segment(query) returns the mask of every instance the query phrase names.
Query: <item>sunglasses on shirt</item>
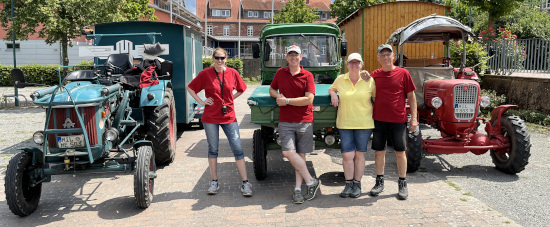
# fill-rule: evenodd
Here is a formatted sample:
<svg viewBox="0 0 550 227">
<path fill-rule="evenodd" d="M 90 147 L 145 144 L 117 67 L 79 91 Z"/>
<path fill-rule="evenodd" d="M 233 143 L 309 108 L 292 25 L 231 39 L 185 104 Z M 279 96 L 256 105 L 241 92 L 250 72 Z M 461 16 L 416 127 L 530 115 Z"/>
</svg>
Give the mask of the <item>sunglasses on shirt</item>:
<svg viewBox="0 0 550 227">
<path fill-rule="evenodd" d="M 217 56 L 214 56 L 214 59 L 219 60 L 225 60 L 226 57 L 225 56 L 221 57 Z"/>
</svg>

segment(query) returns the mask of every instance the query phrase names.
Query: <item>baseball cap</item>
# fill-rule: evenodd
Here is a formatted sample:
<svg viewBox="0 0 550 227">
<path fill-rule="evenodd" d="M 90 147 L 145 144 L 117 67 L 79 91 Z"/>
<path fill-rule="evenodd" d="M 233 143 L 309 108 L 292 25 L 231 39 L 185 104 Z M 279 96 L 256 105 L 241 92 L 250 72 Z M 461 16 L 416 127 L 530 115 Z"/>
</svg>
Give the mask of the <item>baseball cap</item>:
<svg viewBox="0 0 550 227">
<path fill-rule="evenodd" d="M 297 54 L 301 54 L 301 50 L 300 47 L 296 46 L 297 45 L 293 45 L 291 46 L 290 46 L 287 52 L 287 54 L 288 54 L 293 51 L 297 53 Z"/>
<path fill-rule="evenodd" d="M 379 54 L 382 50 L 387 49 L 389 49 L 393 54 L 393 50 L 391 46 L 392 45 L 387 44 L 383 44 L 378 47 L 378 52 Z"/>
<path fill-rule="evenodd" d="M 347 62 L 351 62 L 353 60 L 357 60 L 361 62 L 363 62 L 363 61 L 360 54 L 358 53 L 353 53 L 349 55 L 347 61 Z"/>
</svg>

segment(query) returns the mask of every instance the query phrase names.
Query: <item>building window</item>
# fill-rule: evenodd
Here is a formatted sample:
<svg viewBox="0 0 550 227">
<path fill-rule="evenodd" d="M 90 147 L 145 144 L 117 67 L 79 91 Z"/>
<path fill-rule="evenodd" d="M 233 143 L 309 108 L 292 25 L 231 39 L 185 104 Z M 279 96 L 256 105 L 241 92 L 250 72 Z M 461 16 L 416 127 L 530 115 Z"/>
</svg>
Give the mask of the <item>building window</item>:
<svg viewBox="0 0 550 227">
<path fill-rule="evenodd" d="M 326 55 L 326 45 L 321 45 L 321 55 Z"/>
<path fill-rule="evenodd" d="M 258 16 L 258 12 L 256 11 L 248 11 L 248 17 L 250 17 L 257 18 Z"/>
<path fill-rule="evenodd" d="M 166 3 L 164 5 L 164 9 L 168 11 L 170 10 L 170 5 Z"/>
<path fill-rule="evenodd" d="M 229 36 L 229 26 L 224 26 L 223 31 L 223 35 L 225 36 Z"/>
<path fill-rule="evenodd" d="M 253 36 L 253 26 L 248 26 L 247 29 L 247 35 L 249 36 Z"/>
<path fill-rule="evenodd" d="M 327 16 L 328 18 L 328 13 L 322 13 L 322 18 L 323 20 L 327 20 L 328 19 Z"/>
<path fill-rule="evenodd" d="M 220 16 L 220 10 L 212 10 L 212 16 Z"/>
<path fill-rule="evenodd" d="M 550 0 L 543 0 L 542 7 L 544 9 L 550 9 Z"/>
<path fill-rule="evenodd" d="M 271 12 L 264 12 L 264 18 L 271 18 Z"/>
<path fill-rule="evenodd" d="M 9 49 L 13 49 L 13 43 L 6 43 L 6 48 Z M 15 47 L 16 49 L 20 49 L 20 43 L 15 43 Z"/>
<path fill-rule="evenodd" d="M 207 34 L 209 35 L 213 35 L 213 26 L 211 25 L 207 25 Z"/>
<path fill-rule="evenodd" d="M 159 0 L 154 0 L 154 4 L 158 6 L 159 4 Z"/>
<path fill-rule="evenodd" d="M 221 16 L 224 17 L 230 17 L 230 10 L 221 10 Z"/>
</svg>

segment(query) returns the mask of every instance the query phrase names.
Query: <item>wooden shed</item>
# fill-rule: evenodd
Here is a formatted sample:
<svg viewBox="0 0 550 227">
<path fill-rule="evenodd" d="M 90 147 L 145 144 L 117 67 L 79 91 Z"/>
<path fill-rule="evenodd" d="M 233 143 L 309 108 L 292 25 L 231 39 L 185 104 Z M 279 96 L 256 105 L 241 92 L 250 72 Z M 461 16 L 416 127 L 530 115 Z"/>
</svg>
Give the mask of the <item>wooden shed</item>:
<svg viewBox="0 0 550 227">
<path fill-rule="evenodd" d="M 451 7 L 438 4 L 415 1 L 397 1 L 366 7 L 358 10 L 338 24 L 344 37 L 348 43 L 348 54 L 356 52 L 362 55 L 364 62 L 364 69 L 370 72 L 381 67 L 376 57 L 377 53 L 377 47 L 385 42 L 396 29 L 406 26 L 417 19 L 433 14 L 444 15 Z M 406 43 L 404 53 L 410 59 L 421 59 L 442 58 L 444 55 L 444 46 L 439 43 Z M 342 73 L 347 72 L 347 67 L 342 67 Z"/>
</svg>

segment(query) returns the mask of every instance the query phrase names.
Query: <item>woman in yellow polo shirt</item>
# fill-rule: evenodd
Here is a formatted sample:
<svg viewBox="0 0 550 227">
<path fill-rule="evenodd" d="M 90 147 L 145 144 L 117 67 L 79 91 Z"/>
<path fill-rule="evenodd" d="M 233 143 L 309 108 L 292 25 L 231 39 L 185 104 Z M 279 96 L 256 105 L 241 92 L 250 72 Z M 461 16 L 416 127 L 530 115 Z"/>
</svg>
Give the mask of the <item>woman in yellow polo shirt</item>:
<svg viewBox="0 0 550 227">
<path fill-rule="evenodd" d="M 348 73 L 340 75 L 331 86 L 329 90 L 332 105 L 338 107 L 337 126 L 341 141 L 341 151 L 343 158 L 343 168 L 346 181 L 346 186 L 339 196 L 356 198 L 360 196 L 361 192 L 361 181 L 365 168 L 365 161 L 364 154 L 367 150 L 367 145 L 374 128 L 374 122 L 372 117 L 373 111 L 373 106 L 371 101 L 371 97 L 375 97 L 375 81 L 370 77 L 368 81 L 362 80 L 360 74 L 369 72 L 361 71 L 363 61 L 360 54 L 353 53 L 348 56 L 347 63 Z"/>
</svg>

